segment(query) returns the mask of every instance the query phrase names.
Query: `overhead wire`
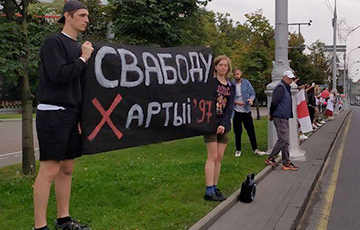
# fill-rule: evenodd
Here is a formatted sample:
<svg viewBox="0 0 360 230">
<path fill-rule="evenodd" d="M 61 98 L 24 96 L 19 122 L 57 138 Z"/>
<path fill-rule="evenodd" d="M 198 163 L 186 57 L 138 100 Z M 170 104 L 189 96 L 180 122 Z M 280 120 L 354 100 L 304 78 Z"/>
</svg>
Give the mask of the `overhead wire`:
<svg viewBox="0 0 360 230">
<path fill-rule="evenodd" d="M 324 0 L 326 4 L 326 5 L 329 10 L 331 14 L 334 14 L 334 10 L 333 10 L 329 1 L 330 0 Z"/>
</svg>

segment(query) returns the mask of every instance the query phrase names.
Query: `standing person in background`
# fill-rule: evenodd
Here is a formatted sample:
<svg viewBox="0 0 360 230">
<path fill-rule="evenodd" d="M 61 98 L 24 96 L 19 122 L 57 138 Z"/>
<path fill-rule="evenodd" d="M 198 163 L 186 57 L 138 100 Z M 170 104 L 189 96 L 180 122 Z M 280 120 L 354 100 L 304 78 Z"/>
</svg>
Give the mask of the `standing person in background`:
<svg viewBox="0 0 360 230">
<path fill-rule="evenodd" d="M 334 96 L 336 92 L 335 90 L 331 90 L 329 97 L 327 101 L 326 110 L 325 115 L 328 116 L 329 121 L 330 120 L 334 120 L 334 108 L 335 100 L 335 96 Z"/>
<path fill-rule="evenodd" d="M 315 85 L 313 82 L 312 84 L 307 90 L 307 102 L 309 113 L 313 128 L 316 129 L 321 125 L 316 123 L 315 118 L 315 113 L 317 109 L 316 107 L 315 90 Z"/>
<path fill-rule="evenodd" d="M 69 212 L 73 167 L 74 159 L 81 156 L 80 149 L 80 136 L 78 128 L 82 98 L 81 81 L 81 75 L 93 51 L 92 44 L 88 41 L 81 45 L 77 40 L 78 33 L 84 32 L 89 22 L 87 7 L 80 2 L 75 0 L 71 0 L 64 5 L 63 12 L 63 17 L 58 21 L 64 24 L 62 32 L 47 37 L 41 47 L 40 56 L 41 61 L 38 94 L 38 98 L 40 102 L 38 106 L 36 125 L 38 136 L 40 152 L 40 168 L 34 184 L 33 192 L 34 208 L 35 230 L 48 230 L 46 216 L 51 185 L 55 180 L 55 188 L 57 208 L 57 219 L 55 222 L 55 229 L 60 230 L 90 230 L 90 227 L 84 226 L 79 223 L 70 217 Z"/>
<path fill-rule="evenodd" d="M 251 107 L 255 98 L 255 92 L 250 82 L 246 79 L 242 78 L 242 71 L 238 68 L 234 68 L 233 72 L 235 80 L 236 81 L 232 82 L 235 87 L 234 111 L 233 120 L 233 125 L 235 136 L 235 144 L 236 146 L 235 157 L 241 157 L 241 143 L 242 127 L 242 123 L 243 123 L 249 137 L 253 152 L 258 155 L 262 156 L 266 154 L 265 152 L 259 150 L 257 146 L 257 142 L 251 112 Z"/>
<path fill-rule="evenodd" d="M 220 202 L 226 199 L 217 187 L 221 168 L 221 163 L 229 138 L 228 134 L 231 129 L 231 124 L 230 119 L 233 108 L 234 98 L 234 88 L 228 78 L 228 77 L 231 72 L 231 61 L 227 56 L 222 55 L 215 58 L 213 64 L 215 69 L 214 73 L 217 80 L 217 87 L 215 94 L 216 114 L 219 124 L 215 133 L 207 135 L 204 135 L 204 140 L 206 144 L 207 152 L 207 158 L 205 166 L 206 192 L 203 198 L 208 201 L 216 201 Z"/>
<path fill-rule="evenodd" d="M 283 73 L 283 77 L 281 81 L 276 85 L 273 92 L 271 105 L 270 109 L 269 120 L 273 122 L 275 126 L 278 138 L 278 139 L 265 163 L 266 164 L 274 167 L 278 166 L 277 161 L 276 163 L 275 158 L 282 150 L 282 158 L 283 170 L 290 170 L 295 171 L 299 169 L 290 161 L 289 150 L 289 119 L 293 117 L 292 106 L 292 101 L 290 89 L 291 89 L 290 85 L 295 78 L 293 71 L 288 70 Z"/>
</svg>

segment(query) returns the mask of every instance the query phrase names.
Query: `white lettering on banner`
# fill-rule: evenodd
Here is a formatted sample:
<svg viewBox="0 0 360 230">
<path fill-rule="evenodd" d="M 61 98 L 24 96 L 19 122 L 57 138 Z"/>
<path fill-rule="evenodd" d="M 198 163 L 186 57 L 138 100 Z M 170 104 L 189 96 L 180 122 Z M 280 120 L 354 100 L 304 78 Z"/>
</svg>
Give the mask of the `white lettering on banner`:
<svg viewBox="0 0 360 230">
<path fill-rule="evenodd" d="M 143 80 L 144 76 L 143 73 L 139 67 L 137 66 L 138 62 L 137 58 L 134 53 L 128 50 L 124 49 L 118 49 L 118 54 L 119 52 L 120 56 L 122 67 L 120 85 L 123 87 L 127 87 L 129 88 L 138 86 Z M 127 76 L 128 71 L 129 72 L 137 72 L 138 74 L 138 79 L 135 81 L 128 81 Z M 126 63 L 126 55 L 128 55 L 133 58 L 133 62 L 129 64 Z"/>
<path fill-rule="evenodd" d="M 204 55 L 201 53 L 200 52 L 200 57 L 202 61 L 205 66 L 205 77 L 204 82 L 207 82 L 209 74 L 210 68 L 211 68 L 212 60 L 212 54 L 210 53 L 207 62 L 205 59 Z"/>
<path fill-rule="evenodd" d="M 148 128 L 150 124 L 152 116 L 157 114 L 161 111 L 161 107 L 160 103 L 156 102 L 150 102 L 148 106 L 147 115 L 146 123 L 145 128 Z"/>
<path fill-rule="evenodd" d="M 189 69 L 189 65 L 187 60 L 186 57 L 180 54 L 177 54 L 176 57 L 177 70 L 179 79 L 182 84 L 187 84 L 189 81 L 189 73 L 190 72 L 186 71 L 186 77 L 184 80 L 182 77 L 181 71 L 180 60 L 182 60 L 185 64 L 186 68 L 184 69 L 187 70 Z"/>
<path fill-rule="evenodd" d="M 168 126 L 169 122 L 170 115 L 169 110 L 173 105 L 173 102 L 166 102 L 162 104 L 162 107 L 165 108 L 166 113 L 166 117 L 164 125 L 166 127 Z"/>
<path fill-rule="evenodd" d="M 102 71 L 102 61 L 106 54 L 116 54 L 116 50 L 114 48 L 106 46 L 103 46 L 98 52 L 95 58 L 95 64 L 94 62 L 95 68 L 95 73 L 97 80 L 101 86 L 105 87 L 106 88 L 114 88 L 118 86 L 119 82 L 118 80 L 113 80 L 111 81 L 105 78 Z"/>
<path fill-rule="evenodd" d="M 189 52 L 190 62 L 191 62 L 190 75 L 193 81 L 195 81 L 195 73 L 198 73 L 199 75 L 199 80 L 200 82 L 203 81 L 203 70 L 200 65 L 199 54 L 196 52 Z M 195 62 L 194 60 L 195 58 Z"/>
<path fill-rule="evenodd" d="M 159 53 L 158 56 L 160 60 L 160 63 L 162 68 L 164 79 L 164 83 L 170 85 L 175 84 L 177 80 L 177 74 L 175 68 L 171 66 L 167 66 L 165 63 L 165 58 L 172 58 L 171 54 Z M 174 79 L 169 79 L 168 71 L 171 72 L 172 72 L 173 78 Z"/>
<path fill-rule="evenodd" d="M 126 124 L 125 129 L 129 129 L 133 121 L 137 121 L 137 126 L 141 127 L 144 123 L 144 115 L 143 111 L 147 111 L 146 116 L 145 128 L 149 127 L 154 116 L 158 115 L 164 108 L 165 112 L 165 117 L 163 125 L 165 127 L 169 126 L 170 119 L 172 118 L 172 125 L 176 127 L 187 124 L 189 124 L 192 122 L 191 117 L 191 109 L 190 98 L 187 98 L 187 102 L 182 103 L 176 102 L 164 102 L 161 104 L 158 102 L 151 102 L 147 104 L 147 109 L 143 109 L 140 105 L 134 104 L 130 109 L 127 116 Z"/>
<path fill-rule="evenodd" d="M 127 129 L 130 125 L 133 119 L 137 119 L 138 121 L 138 126 L 141 126 L 143 124 L 144 116 L 143 111 L 140 105 L 136 104 L 132 106 L 128 113 L 128 119 L 127 119 L 126 123 L 126 127 Z M 135 112 L 137 112 L 137 115 L 134 115 Z M 131 119 L 129 119 L 130 116 Z"/>
<path fill-rule="evenodd" d="M 158 82 L 159 84 L 163 84 L 163 78 L 159 63 L 155 56 L 148 52 L 144 52 L 142 55 L 142 57 L 145 69 L 145 85 L 148 86 L 150 85 L 150 72 L 154 72 L 157 73 L 158 78 Z M 149 58 L 153 61 L 155 66 L 154 67 L 150 67 L 147 61 L 148 57 Z"/>
<path fill-rule="evenodd" d="M 145 84 L 145 86 L 150 86 L 151 82 L 150 78 L 152 73 L 157 74 L 157 83 L 160 84 L 172 85 L 179 81 L 182 84 L 187 84 L 190 82 L 200 82 L 207 83 L 210 72 L 212 60 L 212 54 L 208 54 L 207 60 L 202 52 L 189 52 L 187 56 L 181 54 L 177 54 L 174 56 L 168 53 L 158 53 L 156 56 L 148 52 L 143 52 L 139 58 L 141 58 L 144 66 L 144 70 L 141 69 L 138 64 L 139 63 L 138 58 L 134 53 L 129 50 L 121 48 L 116 50 L 115 48 L 107 46 L 102 46 L 98 51 L 95 57 L 95 73 L 98 83 L 105 88 L 114 88 L 119 86 L 129 88 L 137 87 L 141 84 Z M 118 80 L 111 80 L 107 79 L 102 70 L 103 60 L 107 54 L 116 56 L 121 65 L 121 72 Z M 166 64 L 166 60 L 171 60 L 172 65 Z M 128 73 L 132 73 L 130 79 Z M 110 76 L 113 79 L 117 76 Z M 111 66 L 106 66 L 106 68 L 111 68 Z"/>
</svg>

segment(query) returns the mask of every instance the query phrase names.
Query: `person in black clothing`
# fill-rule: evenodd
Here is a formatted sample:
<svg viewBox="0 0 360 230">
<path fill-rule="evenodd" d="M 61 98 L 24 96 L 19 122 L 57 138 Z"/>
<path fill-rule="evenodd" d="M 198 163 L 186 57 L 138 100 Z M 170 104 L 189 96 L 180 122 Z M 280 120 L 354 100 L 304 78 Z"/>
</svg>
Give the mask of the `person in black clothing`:
<svg viewBox="0 0 360 230">
<path fill-rule="evenodd" d="M 39 172 L 35 180 L 33 193 L 34 201 L 34 208 L 35 230 L 48 230 L 46 218 L 47 207 L 51 185 L 55 180 L 55 189 L 57 205 L 57 219 L 55 222 L 55 228 L 68 230 L 73 229 L 79 230 L 84 229 L 88 230 L 91 228 L 81 225 L 69 216 L 69 209 L 71 185 L 74 158 L 81 156 L 80 151 L 80 136 L 78 127 L 80 108 L 82 99 L 81 84 L 81 76 L 88 60 L 94 50 L 91 43 L 87 41 L 81 45 L 76 40 L 79 33 L 85 31 L 89 21 L 88 17 L 89 13 L 85 5 L 80 2 L 75 0 L 71 0 L 64 5 L 63 12 L 63 17 L 58 21 L 64 24 L 62 32 L 58 34 L 50 35 L 44 42 L 41 47 L 40 56 L 41 61 L 38 94 L 39 101 L 36 124 L 38 136 L 40 152 L 40 165 Z"/>
<path fill-rule="evenodd" d="M 316 106 L 316 100 L 315 95 L 314 84 L 312 85 L 306 89 L 307 93 L 307 102 L 309 113 L 310 118 L 313 128 L 316 129 L 321 125 L 317 124 L 316 125 L 315 117 L 315 113 L 317 109 Z"/>
<path fill-rule="evenodd" d="M 205 168 L 206 191 L 204 197 L 205 200 L 212 201 L 218 201 L 220 202 L 226 199 L 217 187 L 221 168 L 221 163 L 229 138 L 228 133 L 231 129 L 231 124 L 230 119 L 233 108 L 234 100 L 234 88 L 230 81 L 226 78 L 231 72 L 231 62 L 229 58 L 223 54 L 214 59 L 215 76 L 218 82 L 215 96 L 216 110 L 216 114 L 219 124 L 215 133 L 208 135 L 204 135 L 204 140 L 206 144 L 207 152 L 207 158 Z"/>
</svg>

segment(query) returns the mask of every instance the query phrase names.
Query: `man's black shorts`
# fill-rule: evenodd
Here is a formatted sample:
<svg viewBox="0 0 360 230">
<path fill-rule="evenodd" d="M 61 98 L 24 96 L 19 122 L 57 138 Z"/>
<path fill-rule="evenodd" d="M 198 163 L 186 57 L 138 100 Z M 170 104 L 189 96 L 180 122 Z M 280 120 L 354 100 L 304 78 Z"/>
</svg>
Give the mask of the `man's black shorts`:
<svg viewBox="0 0 360 230">
<path fill-rule="evenodd" d="M 44 111 L 38 110 L 36 120 L 36 126 L 38 137 L 40 153 L 40 161 L 47 160 L 57 160 L 59 161 L 67 159 L 73 159 L 81 156 L 80 148 L 81 148 L 80 144 L 81 142 L 80 135 L 78 130 L 79 114 L 76 112 L 68 110 L 56 110 Z"/>
</svg>

